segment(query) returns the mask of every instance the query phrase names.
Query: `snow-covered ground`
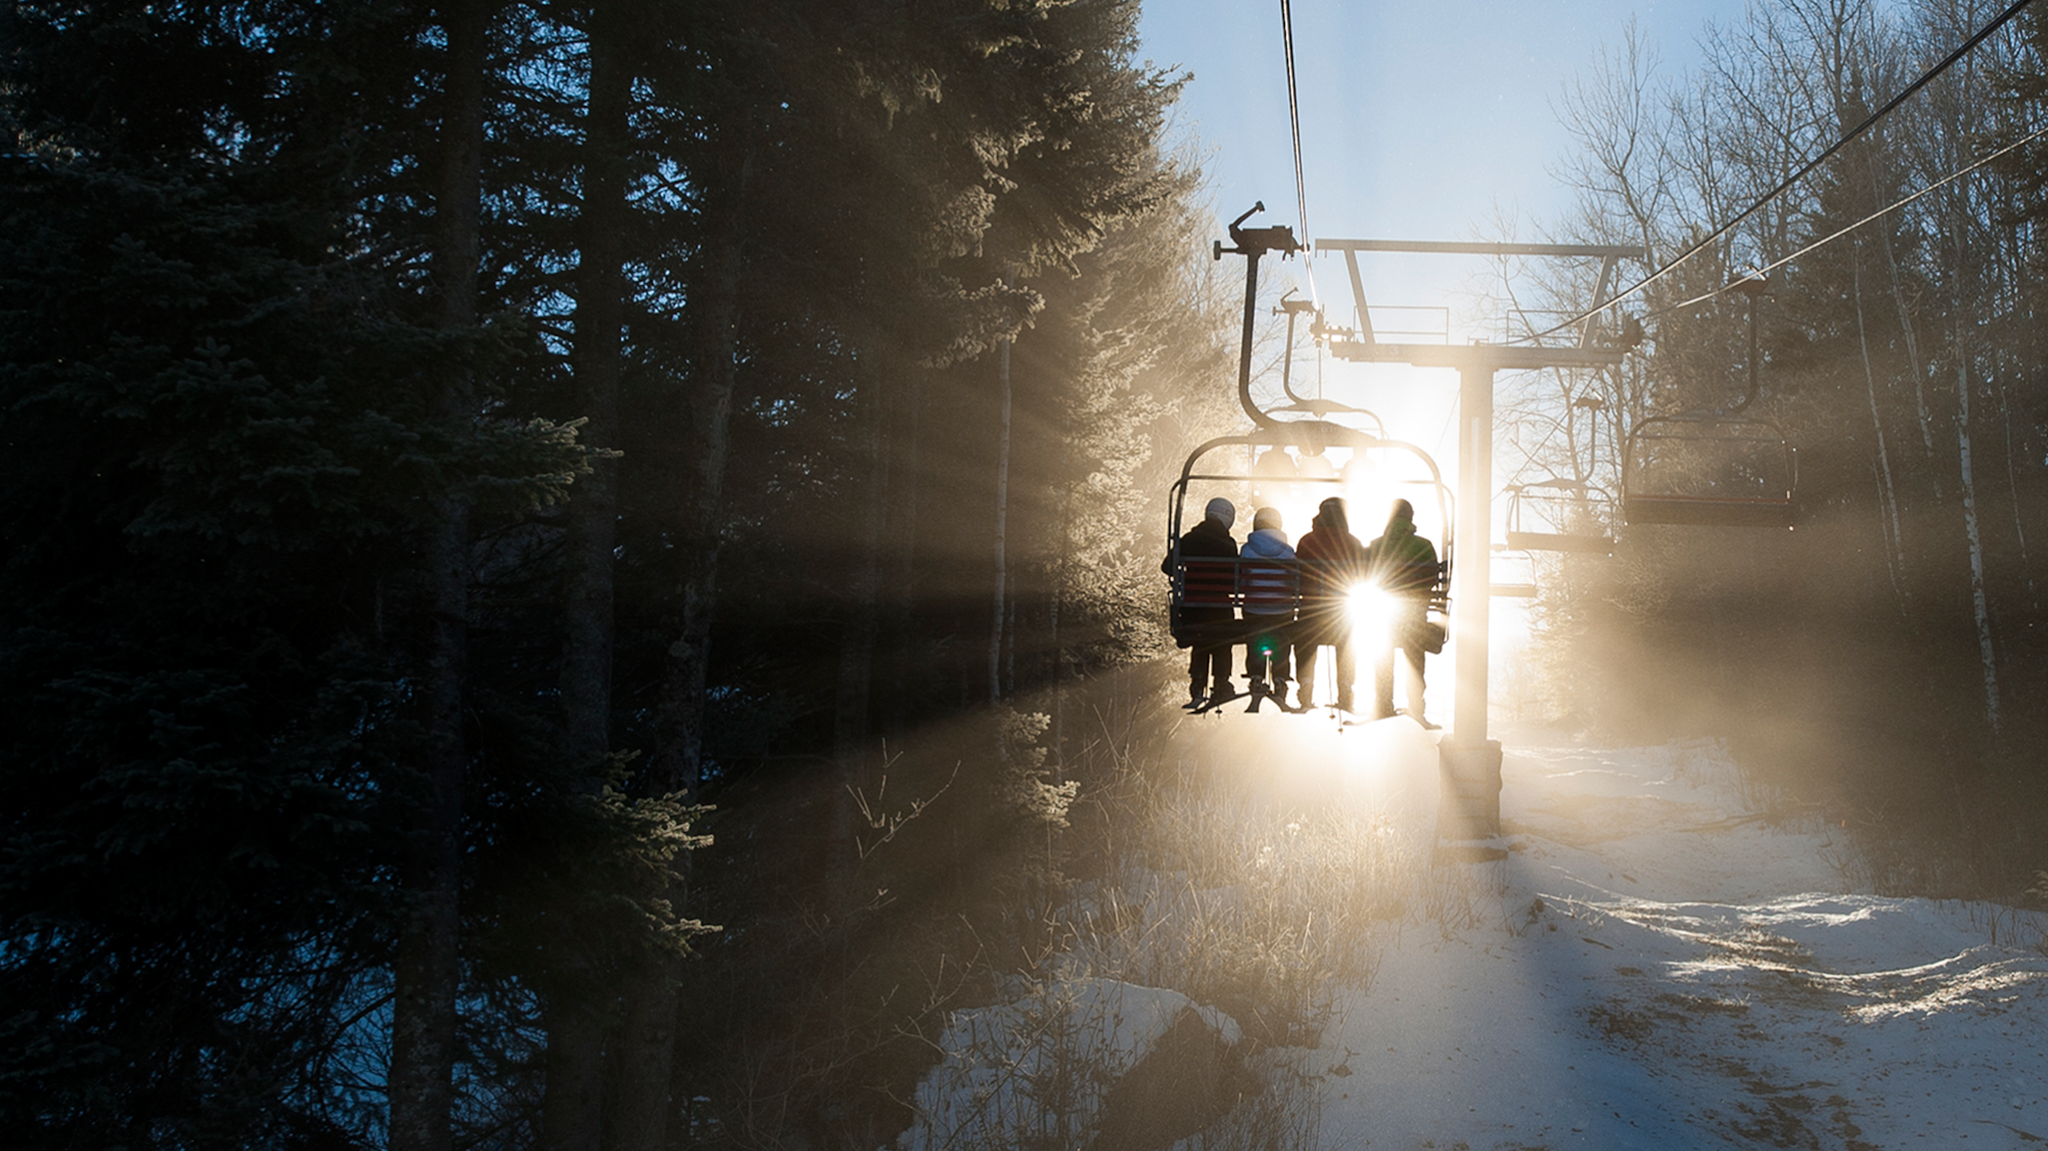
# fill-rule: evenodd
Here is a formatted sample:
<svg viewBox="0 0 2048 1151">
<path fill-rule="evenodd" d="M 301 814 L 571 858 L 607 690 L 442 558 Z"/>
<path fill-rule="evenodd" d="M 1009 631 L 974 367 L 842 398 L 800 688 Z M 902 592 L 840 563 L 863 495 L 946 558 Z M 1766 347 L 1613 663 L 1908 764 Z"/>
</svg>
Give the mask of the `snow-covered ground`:
<svg viewBox="0 0 2048 1151">
<path fill-rule="evenodd" d="M 1720 745 L 1704 741 L 1645 748 L 1601 747 L 1537 727 L 1505 725 L 1502 814 L 1510 852 L 1504 861 L 1430 868 L 1409 914 L 1384 927 L 1379 968 L 1367 986 L 1335 989 L 1336 1013 L 1315 1050 L 1286 1052 L 1317 1114 L 1284 1145 L 1336 1149 L 1793 1148 L 2026 1147 L 2048 1142 L 2048 963 L 2041 917 L 1997 905 L 1883 897 L 1845 889 L 1842 835 L 1812 811 L 1775 819 L 1763 798 L 1748 793 Z M 1404 720 L 1341 728 L 1326 716 L 1237 715 L 1189 721 L 1173 736 L 1182 761 L 1229 765 L 1283 808 L 1330 807 L 1428 853 L 1438 793 L 1435 736 Z M 1154 992 L 1088 985 L 1077 998 L 1129 995 L 1152 1035 L 1172 1018 Z M 958 1109 L 940 1082 L 972 1083 L 958 1059 L 924 1085 L 924 1107 Z M 999 1007 L 958 1017 L 949 1050 L 1002 1017 Z M 1176 1144 L 1192 1151 L 1238 1143 L 1212 1134 Z M 928 1127 L 905 1146 L 941 1146 L 950 1141 Z M 1135 1064 L 1135 1050 L 1113 1059 L 1112 1075 Z"/>
<path fill-rule="evenodd" d="M 1537 728 L 1504 730 L 1502 818 L 1512 849 L 1506 862 L 1470 866 L 1499 897 L 1498 919 L 1447 931 L 1403 930 L 1369 989 L 1350 994 L 1312 1063 L 1325 1077 L 1322 1145 L 1332 1148 L 1675 1148 L 1745 1146 L 1818 1148 L 2019 1147 L 2048 1142 L 2048 964 L 2035 918 L 1993 905 L 1887 898 L 1845 890 L 1829 856 L 1844 846 L 1817 818 L 1775 828 L 1745 799 L 1733 767 L 1713 743 L 1635 749 L 1585 746 Z M 1433 761 L 1413 753 L 1377 756 L 1382 788 L 1420 815 L 1437 788 Z M 1420 731 L 1392 736 L 1412 747 Z"/>
</svg>

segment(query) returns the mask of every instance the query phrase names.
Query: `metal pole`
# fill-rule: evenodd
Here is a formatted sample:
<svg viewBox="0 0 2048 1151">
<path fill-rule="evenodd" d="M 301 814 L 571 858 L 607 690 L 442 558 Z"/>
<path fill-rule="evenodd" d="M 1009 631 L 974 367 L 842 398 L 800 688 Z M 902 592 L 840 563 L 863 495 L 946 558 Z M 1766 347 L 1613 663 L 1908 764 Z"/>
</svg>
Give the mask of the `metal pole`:
<svg viewBox="0 0 2048 1151">
<path fill-rule="evenodd" d="M 1497 844 L 1472 842 L 1492 839 L 1500 834 L 1501 744 L 1487 738 L 1487 692 L 1490 562 L 1491 449 L 1494 364 L 1482 359 L 1460 365 L 1459 448 L 1459 492 L 1452 594 L 1454 651 L 1457 671 L 1452 729 L 1440 743 L 1440 792 L 1437 857 L 1441 862 L 1504 859 L 1506 853 Z"/>
<path fill-rule="evenodd" d="M 1252 351 L 1259 260 L 1262 251 L 1255 248 L 1245 252 L 1247 271 L 1241 340 L 1239 377 L 1241 405 L 1256 426 L 1264 426 L 1272 421 L 1254 404 L 1250 391 Z"/>
<path fill-rule="evenodd" d="M 1302 402 L 1293 393 L 1291 387 L 1291 364 L 1296 312 L 1288 308 L 1285 312 L 1287 324 L 1287 331 L 1282 363 L 1283 369 L 1282 379 L 1283 391 L 1289 401 L 1297 403 Z M 1287 303 L 1283 298 L 1283 304 Z"/>
<path fill-rule="evenodd" d="M 1487 740 L 1490 523 L 1493 368 L 1485 363 L 1460 368 L 1459 425 L 1461 429 L 1456 533 L 1457 551 L 1452 592 L 1456 666 L 1456 695 L 1451 739 L 1462 744 L 1477 744 Z"/>
</svg>

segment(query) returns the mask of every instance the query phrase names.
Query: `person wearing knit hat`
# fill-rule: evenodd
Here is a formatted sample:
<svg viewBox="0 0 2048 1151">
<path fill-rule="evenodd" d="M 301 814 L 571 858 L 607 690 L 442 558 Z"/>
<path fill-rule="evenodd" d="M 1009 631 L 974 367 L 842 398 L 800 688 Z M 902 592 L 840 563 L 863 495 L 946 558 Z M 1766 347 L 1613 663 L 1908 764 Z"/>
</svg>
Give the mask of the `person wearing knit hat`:
<svg viewBox="0 0 2048 1151">
<path fill-rule="evenodd" d="M 1416 534 L 1412 505 L 1405 499 L 1394 500 L 1384 533 L 1366 548 L 1367 571 L 1372 581 L 1402 601 L 1401 610 L 1391 629 L 1391 642 L 1375 655 L 1375 719 L 1394 716 L 1394 649 L 1401 649 L 1408 674 L 1406 714 L 1429 730 L 1439 727 L 1425 717 L 1424 657 L 1430 646 L 1427 606 L 1441 571 L 1432 542 Z"/>
<path fill-rule="evenodd" d="M 1320 503 L 1311 531 L 1303 536 L 1295 547 L 1302 571 L 1303 609 L 1295 640 L 1295 658 L 1300 681 L 1298 707 L 1303 710 L 1314 707 L 1315 670 L 1321 645 L 1335 647 L 1336 706 L 1345 712 L 1354 711 L 1353 688 L 1356 676 L 1356 662 L 1351 625 L 1345 608 L 1352 587 L 1366 578 L 1366 548 L 1349 530 L 1344 499 L 1332 496 Z"/>
<path fill-rule="evenodd" d="M 1171 547 L 1160 568 L 1171 579 L 1176 576 L 1176 563 L 1194 567 L 1204 559 L 1235 560 L 1239 550 L 1230 530 L 1235 518 L 1235 507 L 1228 499 L 1217 497 L 1207 502 L 1204 519 L 1186 533 Z M 1190 693 L 1189 709 L 1199 708 L 1212 701 L 1222 703 L 1239 695 L 1231 682 L 1231 643 L 1181 641 L 1190 648 L 1189 667 Z M 1216 603 L 1188 602 L 1201 594 L 1190 590 L 1176 608 L 1176 629 L 1185 624 L 1198 628 L 1235 623 L 1236 614 L 1225 593 Z M 1226 581 L 1235 575 L 1231 572 L 1223 572 Z"/>
<path fill-rule="evenodd" d="M 1246 653 L 1246 671 L 1255 698 L 1251 709 L 1256 710 L 1259 698 L 1274 698 L 1286 709 L 1286 687 L 1291 666 L 1291 647 L 1287 633 L 1293 618 L 1298 585 L 1294 551 L 1287 540 L 1280 511 L 1271 507 L 1260 507 L 1254 515 L 1254 528 L 1240 552 L 1239 586 L 1244 590 L 1244 615 L 1251 634 Z"/>
</svg>

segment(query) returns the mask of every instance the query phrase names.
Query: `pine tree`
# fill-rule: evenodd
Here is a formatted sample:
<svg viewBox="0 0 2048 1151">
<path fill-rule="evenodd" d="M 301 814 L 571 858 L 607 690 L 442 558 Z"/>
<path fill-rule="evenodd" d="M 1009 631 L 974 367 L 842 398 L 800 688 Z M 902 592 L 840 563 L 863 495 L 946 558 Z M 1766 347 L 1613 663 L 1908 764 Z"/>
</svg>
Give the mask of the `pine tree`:
<svg viewBox="0 0 2048 1151">
<path fill-rule="evenodd" d="M 411 542 L 447 528 L 452 501 L 499 514 L 560 496 L 584 460 L 569 431 L 541 421 L 463 418 L 431 405 L 428 381 L 484 371 L 502 345 L 422 319 L 407 254 L 422 231 L 388 210 L 422 133 L 408 120 L 421 29 L 390 9 L 276 9 L 260 24 L 235 7 L 146 11 L 112 5 L 9 11 L 5 116 L 17 144 L 6 160 L 4 309 L 8 592 L 0 665 L 8 683 L 10 842 L 5 914 L 10 938 L 24 940 L 1 977 L 12 1027 L 7 1126 L 30 1144 L 244 1145 L 365 1127 L 359 1051 L 376 1047 L 396 923 L 415 922 L 420 903 L 390 883 L 407 858 L 425 781 L 418 670 L 428 655 L 406 624 L 430 600 Z M 445 1022 L 438 1051 L 412 1064 L 430 1096 L 456 1055 Z M 425 1140 L 446 1139 L 446 1107 L 430 1100 L 410 1127 Z M 453 1003 L 445 945 L 435 992 Z"/>
</svg>

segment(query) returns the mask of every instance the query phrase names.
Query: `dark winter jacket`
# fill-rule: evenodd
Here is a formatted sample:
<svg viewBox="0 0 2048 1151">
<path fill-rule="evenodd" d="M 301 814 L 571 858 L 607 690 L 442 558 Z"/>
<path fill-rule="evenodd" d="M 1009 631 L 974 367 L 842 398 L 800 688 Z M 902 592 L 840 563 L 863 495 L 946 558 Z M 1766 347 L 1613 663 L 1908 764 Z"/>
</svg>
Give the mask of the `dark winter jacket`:
<svg viewBox="0 0 2048 1151">
<path fill-rule="evenodd" d="M 1342 516 L 1325 513 L 1314 517 L 1312 530 L 1301 538 L 1296 547 L 1303 597 L 1301 641 L 1316 644 L 1348 642 L 1349 629 L 1343 608 L 1352 586 L 1367 579 L 1368 565 L 1366 547 L 1346 529 Z"/>
<path fill-rule="evenodd" d="M 1182 536 L 1179 542 L 1178 554 L 1183 561 L 1201 559 L 1234 559 L 1238 552 L 1238 545 L 1225 526 L 1216 518 L 1206 518 Z M 1235 610 L 1226 604 L 1208 605 L 1196 603 L 1183 605 L 1177 610 L 1180 622 L 1197 624 L 1229 622 L 1235 618 Z M 1175 552 L 1170 549 L 1160 565 L 1161 571 L 1170 577 L 1174 575 Z M 1228 592 L 1228 584 L 1221 590 Z"/>
<path fill-rule="evenodd" d="M 1314 516 L 1312 530 L 1303 536 L 1296 546 L 1297 557 L 1301 562 L 1302 591 L 1306 600 L 1340 600 L 1348 593 L 1352 585 L 1366 578 L 1368 564 L 1366 547 L 1340 523 L 1333 525 L 1327 513 Z"/>
<path fill-rule="evenodd" d="M 1437 554 L 1431 542 L 1417 535 L 1413 523 L 1407 520 L 1395 519 L 1389 523 L 1386 532 L 1366 548 L 1367 571 L 1373 581 L 1390 592 L 1426 600 L 1438 577 Z"/>
</svg>

